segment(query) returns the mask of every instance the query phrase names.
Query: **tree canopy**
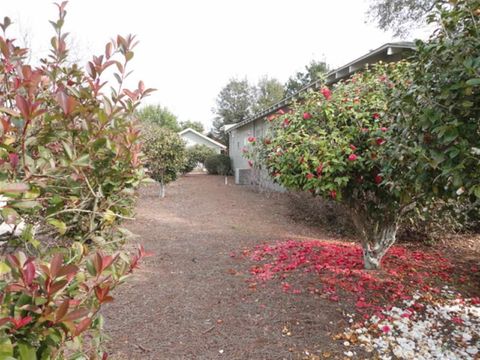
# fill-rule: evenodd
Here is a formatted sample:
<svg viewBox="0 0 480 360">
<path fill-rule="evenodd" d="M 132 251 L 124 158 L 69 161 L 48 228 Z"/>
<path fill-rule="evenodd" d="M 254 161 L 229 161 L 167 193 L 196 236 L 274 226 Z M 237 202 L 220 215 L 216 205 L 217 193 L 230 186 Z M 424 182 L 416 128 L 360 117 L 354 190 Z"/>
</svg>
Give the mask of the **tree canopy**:
<svg viewBox="0 0 480 360">
<path fill-rule="evenodd" d="M 142 108 L 137 111 L 137 116 L 141 122 L 154 124 L 171 130 L 177 133 L 181 129 L 176 115 L 175 115 L 166 107 L 156 104 L 158 105 L 148 105 Z"/>
<path fill-rule="evenodd" d="M 425 25 L 425 17 L 434 10 L 435 5 L 442 2 L 438 0 L 373 0 L 368 11 L 368 15 L 377 25 L 381 29 L 385 31 L 392 30 L 395 36 L 400 36 L 402 37 L 408 35 L 411 30 Z"/>
<path fill-rule="evenodd" d="M 294 76 L 291 76 L 285 85 L 285 94 L 288 96 L 292 95 L 310 83 L 319 79 L 328 72 L 329 68 L 325 61 L 318 61 L 312 60 L 309 64 L 305 66 L 305 71 L 301 71 L 297 72 Z"/>
<path fill-rule="evenodd" d="M 255 101 L 253 107 L 253 112 L 256 113 L 265 109 L 277 103 L 283 99 L 285 95 L 285 90 L 283 84 L 275 78 L 270 78 L 267 76 L 263 76 L 259 81 L 254 89 L 255 91 Z"/>
<path fill-rule="evenodd" d="M 195 130 L 201 133 L 203 133 L 205 130 L 204 126 L 200 121 L 196 121 L 186 120 L 187 121 L 182 121 L 179 123 L 180 129 L 180 130 L 184 130 L 188 128 L 194 129 Z"/>
</svg>

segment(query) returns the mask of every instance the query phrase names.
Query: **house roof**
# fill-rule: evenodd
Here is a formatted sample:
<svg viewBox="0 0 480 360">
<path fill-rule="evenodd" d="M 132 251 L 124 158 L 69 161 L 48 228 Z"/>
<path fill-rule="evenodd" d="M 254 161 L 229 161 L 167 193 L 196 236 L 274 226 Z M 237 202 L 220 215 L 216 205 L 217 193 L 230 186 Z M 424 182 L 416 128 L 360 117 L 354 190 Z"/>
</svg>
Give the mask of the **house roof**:
<svg viewBox="0 0 480 360">
<path fill-rule="evenodd" d="M 181 136 L 189 132 L 190 132 L 206 140 L 216 146 L 220 147 L 220 148 L 225 150 L 227 147 L 224 145 L 210 138 L 191 128 L 187 128 L 179 132 L 178 134 Z"/>
<path fill-rule="evenodd" d="M 292 95 L 285 98 L 279 102 L 265 109 L 251 117 L 233 125 L 225 129 L 226 133 L 274 113 L 280 109 L 285 107 L 292 103 L 299 95 L 310 89 L 317 89 L 325 84 L 329 85 L 341 80 L 349 77 L 355 72 L 364 68 L 368 64 L 373 64 L 382 61 L 390 62 L 399 60 L 405 57 L 404 53 L 415 49 L 414 42 L 395 42 L 385 44 L 350 62 L 338 68 L 328 72 L 326 75 L 326 80 L 317 80 L 307 85 Z"/>
</svg>

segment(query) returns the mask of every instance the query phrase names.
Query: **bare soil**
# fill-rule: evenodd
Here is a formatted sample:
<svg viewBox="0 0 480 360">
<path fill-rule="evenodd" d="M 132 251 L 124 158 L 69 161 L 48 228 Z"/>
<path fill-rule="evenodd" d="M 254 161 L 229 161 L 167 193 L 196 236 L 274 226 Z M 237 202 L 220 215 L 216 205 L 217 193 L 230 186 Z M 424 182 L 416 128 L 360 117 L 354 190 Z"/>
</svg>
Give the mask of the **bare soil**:
<svg viewBox="0 0 480 360">
<path fill-rule="evenodd" d="M 329 239 L 333 237 L 314 225 L 295 221 L 290 216 L 288 197 L 281 194 L 258 193 L 246 187 L 236 186 L 230 177 L 228 186 L 224 186 L 224 177 L 195 174 L 185 176 L 168 186 L 166 199 L 159 199 L 157 186 L 151 185 L 142 189 L 138 203 L 136 220 L 129 223 L 128 228 L 140 237 L 136 240 L 156 254 L 146 259 L 141 268 L 116 292 L 115 301 L 104 310 L 106 332 L 110 339 L 107 344 L 112 359 L 303 359 L 315 354 L 335 357 L 344 353 L 340 345 L 331 338 L 346 325 L 340 304 L 304 294 L 285 294 L 274 285 L 257 288 L 248 283 L 250 264 L 236 255 L 246 248 L 287 239 Z"/>
</svg>

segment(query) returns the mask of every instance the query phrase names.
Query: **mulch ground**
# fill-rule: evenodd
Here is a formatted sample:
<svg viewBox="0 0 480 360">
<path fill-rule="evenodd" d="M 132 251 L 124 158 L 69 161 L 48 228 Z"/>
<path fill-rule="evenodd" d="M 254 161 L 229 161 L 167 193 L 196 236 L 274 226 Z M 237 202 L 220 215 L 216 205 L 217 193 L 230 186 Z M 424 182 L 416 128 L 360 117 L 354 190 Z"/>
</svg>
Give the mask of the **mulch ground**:
<svg viewBox="0 0 480 360">
<path fill-rule="evenodd" d="M 136 220 L 129 223 L 128 228 L 140 237 L 134 239 L 156 255 L 146 259 L 141 268 L 115 293 L 115 301 L 104 310 L 106 332 L 110 339 L 106 344 L 112 359 L 300 359 L 343 358 L 345 350 L 342 341 L 333 340 L 348 324 L 345 314 L 354 312 L 358 301 L 343 301 L 337 296 L 351 290 L 343 287 L 334 292 L 322 293 L 320 280 L 325 268 L 305 273 L 305 263 L 322 257 L 317 240 L 335 243 L 347 240 L 326 232 L 320 227 L 293 219 L 289 198 L 282 194 L 260 194 L 248 188 L 234 185 L 232 179 L 226 187 L 222 176 L 188 175 L 167 187 L 167 198 L 159 199 L 157 186 L 149 185 L 140 191 Z M 467 267 L 478 262 L 477 241 L 469 239 L 467 252 L 469 256 Z M 278 255 L 274 244 L 286 244 L 298 254 L 291 258 Z M 451 253 L 464 260 L 463 242 L 457 241 Z M 302 244 L 300 253 L 291 239 L 313 245 L 306 251 Z M 290 288 L 291 284 L 303 284 L 303 289 Z M 275 261 L 265 269 L 270 257 Z M 266 269 L 269 279 L 262 279 Z M 282 277 L 287 270 L 288 281 Z M 286 270 L 284 258 L 288 260 Z M 276 277 L 276 281 L 265 281 Z"/>
</svg>

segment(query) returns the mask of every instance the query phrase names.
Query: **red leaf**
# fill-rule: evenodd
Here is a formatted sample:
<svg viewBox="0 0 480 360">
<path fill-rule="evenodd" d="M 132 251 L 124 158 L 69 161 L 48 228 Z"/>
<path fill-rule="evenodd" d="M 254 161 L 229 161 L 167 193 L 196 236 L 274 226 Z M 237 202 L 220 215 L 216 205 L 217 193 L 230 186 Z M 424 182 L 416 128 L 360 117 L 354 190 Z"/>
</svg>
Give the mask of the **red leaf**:
<svg viewBox="0 0 480 360">
<path fill-rule="evenodd" d="M 30 120 L 30 103 L 22 96 L 17 94 L 15 98 L 16 104 L 25 120 Z"/>
<path fill-rule="evenodd" d="M 77 104 L 76 99 L 71 96 L 67 95 L 64 91 L 59 91 L 56 96 L 56 99 L 58 103 L 62 109 L 65 114 L 68 115 L 73 112 Z"/>
<path fill-rule="evenodd" d="M 50 275 L 53 281 L 58 275 L 58 273 L 63 263 L 63 254 L 57 253 L 53 256 L 53 257 L 50 263 Z"/>
<path fill-rule="evenodd" d="M 87 329 L 88 329 L 92 321 L 91 318 L 85 318 L 76 326 L 73 335 L 76 336 L 77 336 Z"/>
<path fill-rule="evenodd" d="M 67 299 L 63 301 L 57 309 L 55 313 L 55 322 L 57 323 L 61 321 L 62 321 L 68 310 L 69 306 L 69 300 Z"/>
<path fill-rule="evenodd" d="M 33 262 L 33 260 L 28 260 L 24 266 L 23 275 L 23 279 L 25 283 L 26 286 L 30 286 L 32 283 L 35 277 L 35 273 L 36 271 L 35 266 Z"/>
</svg>

